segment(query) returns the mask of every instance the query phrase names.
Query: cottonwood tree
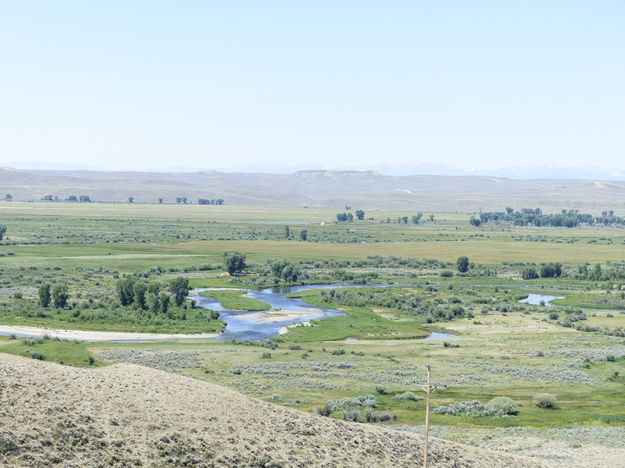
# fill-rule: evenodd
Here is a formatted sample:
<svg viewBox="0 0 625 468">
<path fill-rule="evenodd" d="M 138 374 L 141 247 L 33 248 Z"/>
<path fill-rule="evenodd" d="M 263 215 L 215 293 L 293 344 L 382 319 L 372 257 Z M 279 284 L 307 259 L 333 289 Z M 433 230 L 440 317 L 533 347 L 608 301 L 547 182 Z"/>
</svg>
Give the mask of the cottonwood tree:
<svg viewBox="0 0 625 468">
<path fill-rule="evenodd" d="M 307 241 L 308 236 L 307 235 L 307 231 L 308 230 L 304 229 L 300 231 L 300 240 L 303 241 Z"/>
<path fill-rule="evenodd" d="M 122 306 L 126 306 L 131 305 L 134 301 L 134 288 L 135 278 L 131 277 L 120 279 L 116 282 L 116 289 L 118 296 L 118 298 Z"/>
<path fill-rule="evenodd" d="M 139 281 L 134 284 L 133 289 L 134 303 L 137 308 L 144 310 L 147 308 L 146 301 L 146 297 L 147 287 L 143 281 Z"/>
<path fill-rule="evenodd" d="M 44 308 L 46 308 L 49 306 L 51 299 L 51 288 L 49 284 L 42 284 L 39 288 L 38 295 L 39 293 L 39 301 L 40 305 Z"/>
<path fill-rule="evenodd" d="M 231 275 L 235 275 L 240 273 L 247 267 L 245 262 L 246 258 L 244 254 L 237 252 L 226 252 L 224 255 L 224 265 L 227 272 Z"/>
<path fill-rule="evenodd" d="M 526 280 L 536 279 L 540 276 L 534 267 L 526 267 L 522 269 L 521 274 L 522 278 Z"/>
<path fill-rule="evenodd" d="M 473 216 L 471 216 L 470 220 L 470 224 L 476 227 L 478 227 L 480 226 L 482 221 L 481 220 L 480 218 L 477 218 Z"/>
<path fill-rule="evenodd" d="M 421 213 L 417 213 L 417 215 L 413 215 L 411 218 L 413 224 L 419 224 L 420 221 L 423 216 L 423 214 Z"/>
<path fill-rule="evenodd" d="M 363 220 L 365 216 L 365 212 L 364 211 L 359 209 L 360 210 L 356 210 L 355 213 L 358 220 Z"/>
<path fill-rule="evenodd" d="M 4 234 L 5 235 L 7 231 L 7 227 L 3 225 L 0 225 L 0 240 L 1 242 L 4 238 Z"/>
<path fill-rule="evenodd" d="M 64 308 L 67 304 L 69 299 L 69 295 L 67 286 L 63 285 L 55 285 L 52 289 L 52 294 L 51 292 L 53 302 L 55 307 L 61 309 L 59 308 Z"/>
<path fill-rule="evenodd" d="M 166 314 L 167 314 L 168 310 L 169 310 L 170 296 L 166 294 L 161 294 L 159 297 L 159 308 L 161 313 Z"/>
<path fill-rule="evenodd" d="M 470 265 L 469 258 L 465 256 L 463 256 L 458 258 L 456 264 L 457 264 L 457 268 L 459 272 L 464 273 L 468 271 Z"/>
<path fill-rule="evenodd" d="M 190 289 L 189 282 L 187 278 L 181 277 L 177 277 L 169 282 L 169 290 L 174 297 L 174 301 L 176 306 L 181 306 L 186 298 Z"/>
</svg>

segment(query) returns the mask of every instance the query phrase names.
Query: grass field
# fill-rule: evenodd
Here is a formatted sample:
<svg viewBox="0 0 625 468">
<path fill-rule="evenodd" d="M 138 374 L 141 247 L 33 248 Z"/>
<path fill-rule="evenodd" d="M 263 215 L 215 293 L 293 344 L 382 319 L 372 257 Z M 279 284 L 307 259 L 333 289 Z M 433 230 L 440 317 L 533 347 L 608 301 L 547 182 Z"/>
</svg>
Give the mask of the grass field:
<svg viewBox="0 0 625 468">
<path fill-rule="evenodd" d="M 45 339 L 37 339 L 21 338 L 13 339 L 6 337 L 0 337 L 0 351 L 6 353 L 13 354 L 26 357 L 30 357 L 77 367 L 97 367 L 107 364 L 102 361 L 94 358 L 84 343 L 72 341 L 68 341 Z"/>
<path fill-rule="evenodd" d="M 409 213 L 374 211 L 367 214 L 375 219 L 346 224 L 335 224 L 335 210 L 302 208 L 265 208 L 214 206 L 131 205 L 127 204 L 0 203 L 0 222 L 8 227 L 7 241 L 0 243 L 0 253 L 10 251 L 13 255 L 0 256 L 0 265 L 25 265 L 82 267 L 97 264 L 108 268 L 131 271 L 156 265 L 179 268 L 188 265 L 197 266 L 220 262 L 224 252 L 234 250 L 246 253 L 251 261 L 263 261 L 268 258 L 314 259 L 333 258 L 357 259 L 375 255 L 414 258 L 434 258 L 445 261 L 453 261 L 459 256 L 468 254 L 475 263 L 528 262 L 558 261 L 567 263 L 625 261 L 625 232 L 620 229 L 598 228 L 561 229 L 553 228 L 474 228 L 468 224 L 468 214 L 436 213 L 434 222 L 425 221 L 418 225 L 383 224 L 387 218 L 393 220 Z M 301 242 L 298 235 L 301 229 L 307 229 L 309 242 Z M 284 225 L 290 225 L 292 238 L 284 239 Z"/>
<path fill-rule="evenodd" d="M 246 296 L 244 291 L 238 290 L 233 291 L 204 291 L 200 292 L 200 295 L 213 298 L 220 302 L 223 307 L 234 310 L 241 311 L 259 311 L 266 310 L 270 308 L 269 304 L 259 300 Z"/>
</svg>

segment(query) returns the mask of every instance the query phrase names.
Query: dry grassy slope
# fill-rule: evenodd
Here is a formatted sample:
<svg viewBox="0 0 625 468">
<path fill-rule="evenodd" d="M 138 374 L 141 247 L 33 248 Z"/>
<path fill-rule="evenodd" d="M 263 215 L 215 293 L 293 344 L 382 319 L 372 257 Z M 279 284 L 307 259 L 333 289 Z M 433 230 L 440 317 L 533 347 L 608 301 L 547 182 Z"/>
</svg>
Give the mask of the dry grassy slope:
<svg viewBox="0 0 625 468">
<path fill-rule="evenodd" d="M 46 466 L 88 467 L 133 466 L 198 466 L 299 467 L 312 466 L 335 467 L 413 467 L 421 463 L 421 439 L 417 436 L 374 426 L 343 422 L 311 415 L 256 400 L 218 386 L 134 365 L 118 365 L 97 369 L 80 369 L 0 354 L 0 465 L 37 467 Z M 432 446 L 433 467 L 526 467 L 539 465 L 529 460 L 434 439 Z"/>
<path fill-rule="evenodd" d="M 160 197 L 171 203 L 179 196 L 185 196 L 195 203 L 198 198 L 224 198 L 229 205 L 313 206 L 343 208 L 346 204 L 367 209 L 377 208 L 445 211 L 454 210 L 469 211 L 495 209 L 502 209 L 506 206 L 517 208 L 540 206 L 544 209 L 578 208 L 596 211 L 607 209 L 622 210 L 625 206 L 625 182 L 606 182 L 583 180 L 522 180 L 477 176 L 388 176 L 369 171 L 301 171 L 294 174 L 258 174 L 222 173 L 211 171 L 192 173 L 105 172 L 91 171 L 37 171 L 0 168 L 0 194 L 11 193 L 16 200 L 38 200 L 49 193 L 64 198 L 71 194 L 77 195 L 86 194 L 96 201 L 126 201 L 129 196 L 134 196 L 137 202 L 155 202 Z"/>
</svg>

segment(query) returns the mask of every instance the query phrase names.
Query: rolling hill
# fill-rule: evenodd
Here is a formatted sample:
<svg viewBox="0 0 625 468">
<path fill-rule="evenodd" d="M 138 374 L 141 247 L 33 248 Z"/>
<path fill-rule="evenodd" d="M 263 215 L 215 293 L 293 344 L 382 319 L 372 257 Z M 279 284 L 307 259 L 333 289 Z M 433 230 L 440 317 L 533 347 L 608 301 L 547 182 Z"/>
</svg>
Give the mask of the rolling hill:
<svg viewBox="0 0 625 468">
<path fill-rule="evenodd" d="M 422 440 L 419 436 L 379 426 L 345 422 L 308 414 L 251 398 L 228 389 L 193 379 L 135 365 L 121 364 L 95 369 L 79 369 L 0 353 L 0 466 L 126 467 L 135 466 L 238 467 L 413 467 L 422 464 Z M 548 466 L 537 461 L 434 439 L 431 445 L 431 467 L 529 467 Z"/>
<path fill-rule="evenodd" d="M 17 170 L 3 167 L 0 171 L 0 194 L 10 193 L 15 200 L 36 201 L 49 194 L 64 199 L 71 195 L 89 195 L 93 201 L 112 202 L 127 202 L 129 196 L 137 203 L 155 203 L 162 197 L 165 203 L 174 203 L 177 197 L 186 197 L 195 204 L 198 198 L 214 199 L 221 198 L 229 205 L 308 206 L 342 208 L 347 205 L 367 209 L 406 209 L 426 211 L 469 211 L 501 209 L 509 205 L 515 208 L 540 207 L 548 211 L 574 208 L 596 212 L 607 209 L 625 211 L 625 181 L 608 181 L 547 179 L 521 180 L 482 176 L 433 176 L 428 175 L 390 176 L 371 171 L 329 171 L 321 170 L 301 171 L 291 174 L 232 173 L 209 171 L 189 173 Z"/>
</svg>

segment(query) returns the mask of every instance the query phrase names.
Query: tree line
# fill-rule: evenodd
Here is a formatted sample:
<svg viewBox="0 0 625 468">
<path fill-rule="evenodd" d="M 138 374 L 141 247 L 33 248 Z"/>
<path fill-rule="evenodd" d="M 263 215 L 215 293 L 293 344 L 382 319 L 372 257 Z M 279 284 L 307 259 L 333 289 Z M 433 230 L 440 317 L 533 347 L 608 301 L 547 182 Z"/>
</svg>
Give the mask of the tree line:
<svg viewBox="0 0 625 468">
<path fill-rule="evenodd" d="M 572 228 L 582 225 L 591 225 L 620 226 L 625 225 L 625 218 L 616 216 L 612 210 L 603 211 L 599 217 L 588 213 L 580 213 L 579 210 L 563 210 L 559 213 L 555 214 L 544 214 L 540 208 L 526 208 L 516 211 L 509 207 L 505 211 L 483 212 L 476 216 L 472 215 L 469 220 L 470 224 L 477 227 L 490 223 L 499 224 L 510 224 L 514 226 L 557 227 L 563 227 Z"/>
<path fill-rule="evenodd" d="M 56 195 L 49 194 L 43 196 L 40 200 L 50 202 L 59 202 L 88 203 L 93 201 L 89 195 L 70 195 L 63 199 Z M 197 205 L 223 205 L 226 201 L 221 198 L 215 199 L 197 198 Z M 175 204 L 187 204 L 191 203 L 188 197 L 175 197 Z M 134 196 L 127 197 L 127 202 L 131 204 L 136 200 Z M 5 200 L 10 201 L 13 199 L 12 194 L 6 194 Z M 157 199 L 158 204 L 161 204 L 165 203 L 165 199 L 161 197 Z"/>
<path fill-rule="evenodd" d="M 116 296 L 121 306 L 134 308 L 138 310 L 148 310 L 154 313 L 167 314 L 171 303 L 178 307 L 182 306 L 190 289 L 188 278 L 179 277 L 171 280 L 165 284 L 157 282 L 147 282 L 137 277 L 129 276 L 117 281 L 115 285 Z M 38 291 L 39 303 L 43 308 L 47 308 L 51 305 L 59 310 L 66 307 L 70 298 L 67 286 L 63 285 L 51 285 L 46 283 L 41 285 Z"/>
</svg>

